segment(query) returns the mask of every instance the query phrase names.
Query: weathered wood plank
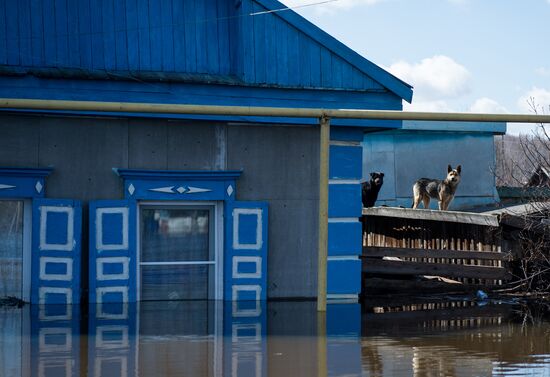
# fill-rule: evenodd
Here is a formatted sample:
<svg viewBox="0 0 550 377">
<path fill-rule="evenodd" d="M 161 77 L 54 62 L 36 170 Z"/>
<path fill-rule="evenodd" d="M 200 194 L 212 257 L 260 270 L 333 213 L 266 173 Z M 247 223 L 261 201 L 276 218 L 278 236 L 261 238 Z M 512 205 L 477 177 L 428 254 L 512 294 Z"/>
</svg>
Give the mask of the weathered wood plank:
<svg viewBox="0 0 550 377">
<path fill-rule="evenodd" d="M 116 68 L 115 28 L 114 11 L 114 0 L 103 0 L 102 5 L 102 34 L 101 32 L 104 48 L 104 68 L 109 71 L 115 70 Z"/>
<path fill-rule="evenodd" d="M 65 0 L 55 0 L 54 4 L 55 28 L 56 43 L 57 59 L 56 57 L 57 62 L 56 66 L 61 67 L 67 67 L 69 62 L 68 44 L 67 3 Z"/>
<path fill-rule="evenodd" d="M 363 262 L 362 271 L 368 273 L 399 275 L 430 275 L 447 277 L 451 277 L 491 279 L 507 279 L 509 275 L 508 271 L 504 268 L 499 267 L 481 266 L 469 266 L 453 264 L 440 264 L 430 263 L 410 262 L 389 260 L 377 259 L 368 259 Z"/>
<path fill-rule="evenodd" d="M 505 253 L 484 251 L 453 250 L 437 249 L 398 248 L 386 247 L 363 247 L 363 257 L 382 257 L 386 256 L 391 257 L 402 257 L 425 258 L 440 258 L 463 259 L 499 260 L 500 261 L 509 259 L 509 255 Z"/>
<path fill-rule="evenodd" d="M 395 207 L 372 207 L 370 208 L 363 208 L 363 215 L 370 216 L 378 216 L 399 218 L 419 220 L 441 221 L 446 222 L 464 223 L 468 224 L 477 225 L 499 227 L 499 220 L 497 216 L 467 212 L 451 211 L 444 211 L 424 209 L 399 208 Z"/>
</svg>

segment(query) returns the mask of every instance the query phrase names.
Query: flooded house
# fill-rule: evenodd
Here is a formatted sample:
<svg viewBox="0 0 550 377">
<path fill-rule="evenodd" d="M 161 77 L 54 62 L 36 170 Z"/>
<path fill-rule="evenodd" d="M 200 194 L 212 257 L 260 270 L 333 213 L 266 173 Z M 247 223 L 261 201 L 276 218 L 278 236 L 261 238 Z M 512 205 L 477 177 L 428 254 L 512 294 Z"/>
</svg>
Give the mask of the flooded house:
<svg viewBox="0 0 550 377">
<path fill-rule="evenodd" d="M 0 223 L 2 262 L 2 294 L 38 303 L 113 302 L 190 299 L 261 300 L 268 298 L 315 298 L 317 286 L 319 167 L 319 119 L 206 115 L 161 114 L 145 110 L 139 113 L 61 109 L 2 109 L 0 116 Z M 1 9 L 0 16 L 6 27 L 0 29 L 0 97 L 17 99 L 172 104 L 402 110 L 402 100 L 411 101 L 412 88 L 292 11 L 270 12 L 285 6 L 274 0 L 231 0 L 139 2 L 101 2 L 81 0 L 49 6 L 44 2 L 30 8 L 28 1 Z M 362 143 L 365 132 L 402 127 L 399 121 L 333 120 L 330 145 L 328 295 L 356 298 L 360 291 L 361 215 Z"/>
</svg>

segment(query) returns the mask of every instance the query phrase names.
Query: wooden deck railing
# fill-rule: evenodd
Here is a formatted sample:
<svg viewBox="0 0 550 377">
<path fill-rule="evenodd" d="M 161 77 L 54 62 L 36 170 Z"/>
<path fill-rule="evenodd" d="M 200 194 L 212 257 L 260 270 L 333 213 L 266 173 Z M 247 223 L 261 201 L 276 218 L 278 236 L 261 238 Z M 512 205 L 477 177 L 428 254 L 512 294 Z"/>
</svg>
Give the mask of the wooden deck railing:
<svg viewBox="0 0 550 377">
<path fill-rule="evenodd" d="M 394 275 L 426 275 L 452 278 L 465 284 L 486 285 L 499 285 L 510 276 L 504 265 L 508 258 L 508 253 L 502 253 L 500 229 L 497 216 L 463 212 L 379 207 L 363 209 L 363 272 L 369 274 Z"/>
</svg>

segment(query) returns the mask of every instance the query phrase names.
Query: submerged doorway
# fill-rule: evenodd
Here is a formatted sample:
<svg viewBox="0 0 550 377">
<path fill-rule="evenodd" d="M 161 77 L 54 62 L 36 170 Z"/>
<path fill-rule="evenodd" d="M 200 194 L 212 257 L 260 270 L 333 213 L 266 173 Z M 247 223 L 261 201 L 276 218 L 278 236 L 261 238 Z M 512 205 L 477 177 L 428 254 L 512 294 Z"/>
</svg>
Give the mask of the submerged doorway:
<svg viewBox="0 0 550 377">
<path fill-rule="evenodd" d="M 217 207 L 215 203 L 186 204 L 162 203 L 140 203 L 139 210 L 139 257 L 138 272 L 140 301 L 163 300 L 203 300 L 216 299 L 221 281 L 219 277 L 221 263 L 216 252 Z"/>
</svg>

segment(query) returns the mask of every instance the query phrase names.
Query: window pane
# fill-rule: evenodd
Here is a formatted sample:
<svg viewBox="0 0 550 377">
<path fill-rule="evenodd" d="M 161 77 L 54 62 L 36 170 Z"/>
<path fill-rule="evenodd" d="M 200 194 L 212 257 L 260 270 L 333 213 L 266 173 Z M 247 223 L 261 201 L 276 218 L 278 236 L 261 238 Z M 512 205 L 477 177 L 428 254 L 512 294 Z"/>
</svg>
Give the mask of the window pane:
<svg viewBox="0 0 550 377">
<path fill-rule="evenodd" d="M 0 297 L 11 296 L 22 298 L 22 278 L 23 268 L 22 264 L 23 254 L 23 201 L 6 201 L 0 200 Z"/>
<path fill-rule="evenodd" d="M 210 250 L 209 233 L 209 209 L 152 209 L 144 208 L 141 212 L 141 262 L 168 262 L 201 261 L 213 260 L 213 254 Z"/>
<path fill-rule="evenodd" d="M 212 294 L 214 274 L 214 265 L 156 265 L 150 266 L 146 265 L 141 265 L 141 300 L 204 300 L 209 299 L 209 290 Z"/>
</svg>

